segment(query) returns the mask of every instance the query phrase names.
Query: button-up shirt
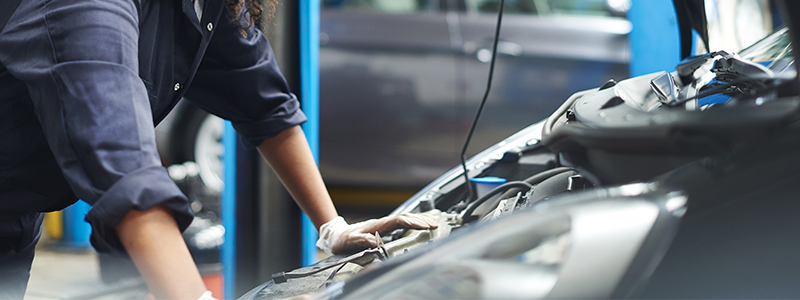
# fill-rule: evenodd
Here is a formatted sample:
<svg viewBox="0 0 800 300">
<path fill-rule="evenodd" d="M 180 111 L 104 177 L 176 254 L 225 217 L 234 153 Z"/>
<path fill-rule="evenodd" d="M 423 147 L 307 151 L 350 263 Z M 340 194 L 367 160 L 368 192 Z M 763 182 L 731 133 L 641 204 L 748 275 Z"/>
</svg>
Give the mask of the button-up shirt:
<svg viewBox="0 0 800 300">
<path fill-rule="evenodd" d="M 92 243 L 100 251 L 122 249 L 114 229 L 130 209 L 144 210 L 159 204 L 171 208 L 182 230 L 192 221 L 191 211 L 185 198 L 166 173 L 156 151 L 153 127 L 185 96 L 201 108 L 231 121 L 247 147 L 252 147 L 288 128 L 303 122 L 305 118 L 279 70 L 268 42 L 258 30 L 248 29 L 243 37 L 224 8 L 224 0 L 206 0 L 199 20 L 191 0 L 23 0 L 0 33 L 0 218 L 63 208 L 80 198 L 93 205 L 85 220 L 93 225 Z"/>
</svg>

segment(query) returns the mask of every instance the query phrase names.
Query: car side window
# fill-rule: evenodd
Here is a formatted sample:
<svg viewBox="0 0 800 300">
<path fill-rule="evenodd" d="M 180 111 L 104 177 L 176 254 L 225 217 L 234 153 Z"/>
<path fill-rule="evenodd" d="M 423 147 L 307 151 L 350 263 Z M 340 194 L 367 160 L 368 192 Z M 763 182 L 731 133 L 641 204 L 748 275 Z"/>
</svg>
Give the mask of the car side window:
<svg viewBox="0 0 800 300">
<path fill-rule="evenodd" d="M 322 0 L 322 8 L 329 10 L 342 10 L 357 11 L 372 12 L 392 14 L 409 14 L 426 12 L 430 11 L 429 0 Z"/>
<path fill-rule="evenodd" d="M 519 14 L 537 15 L 538 11 L 536 2 L 542 2 L 535 0 L 505 0 L 505 6 L 504 13 Z M 468 12 L 489 13 L 497 13 L 500 2 L 499 0 L 466 0 L 467 10 Z"/>
<path fill-rule="evenodd" d="M 630 5 L 630 0 L 506 0 L 504 13 L 534 15 L 578 15 L 601 16 L 618 16 L 624 13 Z M 500 4 L 500 0 L 466 0 L 467 11 L 481 13 L 497 13 Z"/>
<path fill-rule="evenodd" d="M 548 14 L 557 15 L 584 15 L 607 16 L 611 16 L 610 6 L 625 6 L 625 0 L 547 0 L 548 10 Z"/>
</svg>

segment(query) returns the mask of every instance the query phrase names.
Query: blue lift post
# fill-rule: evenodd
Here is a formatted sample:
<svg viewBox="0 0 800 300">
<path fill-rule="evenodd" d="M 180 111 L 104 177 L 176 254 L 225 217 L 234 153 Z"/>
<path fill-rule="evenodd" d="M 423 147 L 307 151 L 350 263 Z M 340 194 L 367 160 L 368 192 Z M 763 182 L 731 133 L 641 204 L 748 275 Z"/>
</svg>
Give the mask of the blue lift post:
<svg viewBox="0 0 800 300">
<path fill-rule="evenodd" d="M 67 249 L 81 249 L 91 247 L 90 241 L 91 227 L 84 219 L 91 207 L 89 204 L 79 199 L 76 203 L 62 210 L 63 235 L 61 239 L 55 244 L 59 247 L 63 247 Z"/>
<path fill-rule="evenodd" d="M 320 13 L 321 5 L 319 0 L 301 0 L 299 4 L 300 50 L 301 107 L 309 120 L 302 125 L 315 160 L 318 165 L 319 133 L 319 45 Z M 302 265 L 307 266 L 314 263 L 317 257 L 317 248 L 315 244 L 318 237 L 316 229 L 307 216 L 303 213 L 302 222 Z"/>
<path fill-rule="evenodd" d="M 309 120 L 302 125 L 314 158 L 318 162 L 319 116 L 319 72 L 318 68 L 319 46 L 320 0 L 300 0 L 298 4 L 299 14 L 299 32 L 300 84 L 301 106 Z M 224 299 L 234 299 L 236 295 L 236 250 L 236 193 L 237 135 L 230 123 L 226 121 L 223 136 L 224 155 L 223 159 L 225 188 L 222 195 L 221 214 L 223 225 L 225 229 L 225 241 L 221 250 L 221 261 L 223 266 L 224 294 Z M 302 265 L 306 266 L 316 262 L 317 250 L 315 243 L 317 238 L 316 229 L 307 217 L 303 214 L 301 223 Z"/>
<path fill-rule="evenodd" d="M 671 0 L 633 0 L 627 14 L 628 18 L 632 25 L 632 30 L 629 36 L 629 41 L 631 57 L 630 64 L 630 76 L 634 77 L 660 71 L 672 71 L 680 60 L 680 42 L 677 18 L 673 4 Z"/>
<path fill-rule="evenodd" d="M 223 227 L 225 228 L 224 239 L 220 254 L 221 258 L 223 279 L 224 299 L 235 299 L 236 263 L 235 257 L 236 251 L 236 153 L 237 135 L 232 125 L 229 121 L 225 121 L 224 129 L 222 139 L 224 149 L 223 162 L 223 175 L 225 184 L 222 195 L 221 202 L 221 218 Z"/>
</svg>

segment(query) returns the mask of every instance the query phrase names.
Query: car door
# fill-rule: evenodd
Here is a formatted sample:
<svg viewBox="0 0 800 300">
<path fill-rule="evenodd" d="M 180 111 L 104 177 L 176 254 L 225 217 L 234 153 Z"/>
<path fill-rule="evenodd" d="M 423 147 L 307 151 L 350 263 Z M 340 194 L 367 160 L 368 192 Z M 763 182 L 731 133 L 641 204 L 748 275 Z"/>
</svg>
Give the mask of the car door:
<svg viewBox="0 0 800 300">
<path fill-rule="evenodd" d="M 628 66 L 629 54 L 627 36 L 632 26 L 624 17 L 625 7 L 608 5 L 626 1 L 586 0 L 506 0 L 493 83 L 484 113 L 476 129 L 470 149 L 483 149 L 525 126 L 545 118 L 573 93 L 601 85 L 609 79 L 623 79 L 628 77 Z M 460 12 L 458 16 L 462 38 L 462 56 L 459 61 L 464 88 L 458 98 L 465 110 L 459 113 L 463 123 L 469 123 L 474 116 L 485 89 L 498 10 L 499 0 L 457 0 Z"/>
<path fill-rule="evenodd" d="M 455 48 L 451 41 L 447 18 L 438 0 L 324 0 L 322 4 L 321 20 L 320 77 L 320 167 L 323 175 L 330 186 L 397 186 L 418 188 L 451 167 L 454 160 L 456 111 L 455 106 Z"/>
</svg>

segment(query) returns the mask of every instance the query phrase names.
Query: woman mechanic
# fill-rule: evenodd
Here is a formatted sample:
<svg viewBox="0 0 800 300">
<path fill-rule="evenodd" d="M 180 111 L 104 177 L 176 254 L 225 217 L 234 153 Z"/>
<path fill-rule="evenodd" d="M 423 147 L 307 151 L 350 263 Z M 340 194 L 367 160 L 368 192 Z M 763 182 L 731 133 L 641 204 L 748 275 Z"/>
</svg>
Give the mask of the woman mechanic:
<svg viewBox="0 0 800 300">
<path fill-rule="evenodd" d="M 306 120 L 279 70 L 268 42 L 253 25 L 264 9 L 254 0 L 4 0 L 0 10 L 0 209 L 0 298 L 21 299 L 26 287 L 35 246 L 41 231 L 42 212 L 62 209 L 80 198 L 94 206 L 85 218 L 92 226 L 91 244 L 99 251 L 129 254 L 155 296 L 160 299 L 211 299 L 180 235 L 193 219 L 188 201 L 170 179 L 157 154 L 153 129 L 183 96 L 208 111 L 231 121 L 247 147 L 259 149 L 320 233 L 319 246 L 329 252 L 341 252 L 375 245 L 367 233 L 400 227 L 435 228 L 435 222 L 417 215 L 396 216 L 349 225 L 339 217 L 328 195 L 299 125 Z"/>
</svg>

